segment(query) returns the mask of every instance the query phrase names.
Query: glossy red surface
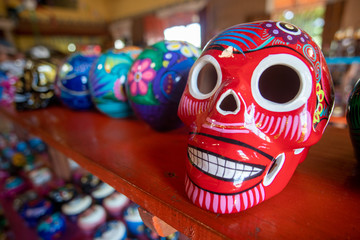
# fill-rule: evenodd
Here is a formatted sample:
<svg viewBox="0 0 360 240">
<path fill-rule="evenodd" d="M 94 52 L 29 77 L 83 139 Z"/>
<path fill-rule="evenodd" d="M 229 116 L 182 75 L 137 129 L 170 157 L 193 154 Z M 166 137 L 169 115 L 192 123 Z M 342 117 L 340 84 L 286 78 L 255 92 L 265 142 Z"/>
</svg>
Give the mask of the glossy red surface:
<svg viewBox="0 0 360 240">
<path fill-rule="evenodd" d="M 193 66 L 178 109 L 179 118 L 190 127 L 187 172 L 186 191 L 189 198 L 196 205 L 210 211 L 223 214 L 236 213 L 257 205 L 281 192 L 291 178 L 298 164 L 304 161 L 310 147 L 319 141 L 328 122 L 334 103 L 332 84 L 329 70 L 319 47 L 308 34 L 293 25 L 282 22 L 262 21 L 258 22 L 239 24 L 224 30 L 209 41 L 202 53 Z"/>
<path fill-rule="evenodd" d="M 347 129 L 328 127 L 319 143 L 311 148 L 306 160 L 299 165 L 289 183 L 281 193 L 257 206 L 240 213 L 228 215 L 218 215 L 204 210 L 192 204 L 185 194 L 184 185 L 187 141 L 187 129 L 181 129 L 164 133 L 157 132 L 136 119 L 126 119 L 118 120 L 109 118 L 95 111 L 78 112 L 62 107 L 52 107 L 46 109 L 19 113 L 12 109 L 0 109 L 0 117 L 5 117 L 18 124 L 19 127 L 25 128 L 36 134 L 53 147 L 61 151 L 76 161 L 82 166 L 98 176 L 150 212 L 186 235 L 194 239 L 331 239 L 357 239 L 360 235 L 360 215 L 360 172 L 356 162 Z"/>
</svg>

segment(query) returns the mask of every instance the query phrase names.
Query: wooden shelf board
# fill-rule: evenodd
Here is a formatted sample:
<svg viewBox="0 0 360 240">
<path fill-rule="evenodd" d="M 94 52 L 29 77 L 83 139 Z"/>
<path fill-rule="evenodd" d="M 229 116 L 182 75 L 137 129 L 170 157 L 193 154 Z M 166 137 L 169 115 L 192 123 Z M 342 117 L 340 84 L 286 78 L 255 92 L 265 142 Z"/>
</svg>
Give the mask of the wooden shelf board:
<svg viewBox="0 0 360 240">
<path fill-rule="evenodd" d="M 57 106 L 41 110 L 22 112 L 17 112 L 11 108 L 1 108 L 0 113 L 15 123 L 40 137 L 50 145 L 76 161 L 83 167 L 114 187 L 146 210 L 193 239 L 304 239 L 355 238 L 360 236 L 360 214 L 360 172 L 354 157 L 347 129 L 328 127 L 322 140 L 310 149 L 308 157 L 297 169 L 289 184 L 281 193 L 259 205 L 237 214 L 225 215 L 217 215 L 201 209 L 192 204 L 185 194 L 184 185 L 187 138 L 187 132 L 185 128 L 164 133 L 156 132 L 137 119 L 112 119 L 94 111 L 77 112 L 66 108 Z"/>
</svg>

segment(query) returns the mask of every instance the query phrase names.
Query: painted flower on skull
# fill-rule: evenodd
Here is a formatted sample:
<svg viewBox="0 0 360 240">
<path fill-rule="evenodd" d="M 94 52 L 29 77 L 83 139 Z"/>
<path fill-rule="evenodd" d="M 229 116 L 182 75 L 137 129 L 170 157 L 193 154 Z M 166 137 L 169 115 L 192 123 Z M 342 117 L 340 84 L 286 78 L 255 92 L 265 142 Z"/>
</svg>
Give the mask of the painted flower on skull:
<svg viewBox="0 0 360 240">
<path fill-rule="evenodd" d="M 184 56 L 189 58 L 193 57 L 197 57 L 196 58 L 200 56 L 200 51 L 196 48 L 193 46 L 189 44 L 185 44 L 185 42 L 177 41 L 167 41 L 167 46 L 166 46 L 169 51 L 176 51 L 180 50 L 180 51 Z"/>
<path fill-rule="evenodd" d="M 151 60 L 147 58 L 142 60 L 136 61 L 129 72 L 128 81 L 130 87 L 130 91 L 133 96 L 140 95 L 146 95 L 146 94 L 148 90 L 148 83 L 154 78 L 156 74 L 155 70 L 151 67 Z"/>
<path fill-rule="evenodd" d="M 125 96 L 125 91 L 123 85 L 126 77 L 123 75 L 115 81 L 113 89 L 115 97 L 119 100 L 121 101 L 125 101 L 128 99 Z"/>
</svg>

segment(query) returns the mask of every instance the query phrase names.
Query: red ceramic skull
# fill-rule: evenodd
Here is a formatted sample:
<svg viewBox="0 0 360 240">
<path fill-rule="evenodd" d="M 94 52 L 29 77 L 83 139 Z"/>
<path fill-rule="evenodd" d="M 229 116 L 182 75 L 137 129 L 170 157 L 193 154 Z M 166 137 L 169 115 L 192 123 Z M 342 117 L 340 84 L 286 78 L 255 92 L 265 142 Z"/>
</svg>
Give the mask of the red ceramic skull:
<svg viewBox="0 0 360 240">
<path fill-rule="evenodd" d="M 310 147 L 319 141 L 328 122 L 334 104 L 332 80 L 324 58 L 319 48 L 307 33 L 288 23 L 268 21 L 237 25 L 225 30 L 210 41 L 199 58 L 192 67 L 186 88 L 182 96 L 178 110 L 179 117 L 190 129 L 188 144 L 187 161 L 186 193 L 194 204 L 216 213 L 230 213 L 239 212 L 256 205 L 280 192 L 288 183 L 298 164 L 304 160 Z"/>
</svg>

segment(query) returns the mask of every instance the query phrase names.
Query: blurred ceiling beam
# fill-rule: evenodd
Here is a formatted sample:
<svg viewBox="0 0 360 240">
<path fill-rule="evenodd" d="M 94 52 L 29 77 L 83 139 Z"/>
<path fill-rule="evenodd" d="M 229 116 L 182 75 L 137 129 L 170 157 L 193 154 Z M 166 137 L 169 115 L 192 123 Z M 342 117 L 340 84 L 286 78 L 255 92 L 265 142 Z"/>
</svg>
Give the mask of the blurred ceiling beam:
<svg viewBox="0 0 360 240">
<path fill-rule="evenodd" d="M 46 22 L 34 22 L 25 19 L 21 19 L 17 24 L 14 30 L 14 34 L 28 35 L 37 34 L 50 36 L 48 35 L 60 35 L 77 36 L 81 36 L 85 35 L 90 36 L 104 36 L 109 35 L 108 25 L 104 23 L 97 23 L 65 22 L 56 22 L 52 23 Z"/>
</svg>

